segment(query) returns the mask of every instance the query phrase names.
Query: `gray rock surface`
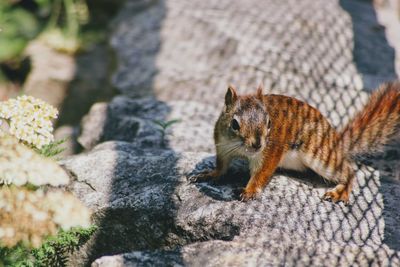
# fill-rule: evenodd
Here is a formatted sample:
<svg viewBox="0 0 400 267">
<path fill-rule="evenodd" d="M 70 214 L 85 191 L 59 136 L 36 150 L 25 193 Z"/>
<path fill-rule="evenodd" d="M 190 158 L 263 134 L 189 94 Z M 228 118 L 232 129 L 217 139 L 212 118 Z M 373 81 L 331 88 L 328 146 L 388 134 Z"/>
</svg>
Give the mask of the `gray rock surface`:
<svg viewBox="0 0 400 267">
<path fill-rule="evenodd" d="M 124 96 L 117 96 L 109 103 L 98 103 L 93 106 L 82 122 L 82 133 L 78 140 L 85 149 L 90 149 L 102 141 L 115 140 L 132 142 L 143 148 L 159 147 L 163 145 L 163 141 L 168 143 L 168 148 L 177 151 L 205 151 L 209 152 L 213 150 L 214 145 L 211 139 L 213 130 L 213 123 L 218 117 L 220 110 L 201 102 L 195 101 L 169 101 L 168 104 L 157 100 L 153 98 L 145 98 L 134 100 Z M 163 140 L 157 121 L 167 122 L 173 120 L 179 120 L 165 130 L 165 137 Z"/>
<path fill-rule="evenodd" d="M 396 77 L 394 69 L 394 50 L 387 44 L 384 32 L 377 22 L 373 7 L 366 1 L 233 1 L 171 0 L 167 1 L 127 1 L 113 24 L 114 30 L 110 42 L 116 52 L 118 64 L 112 83 L 122 93 L 110 102 L 95 104 L 82 122 L 82 132 L 78 142 L 88 151 L 62 161 L 75 180 L 69 187 L 80 199 L 95 211 L 93 220 L 100 228 L 87 243 L 70 257 L 70 266 L 159 266 L 311 266 L 400 266 L 400 184 L 393 169 L 375 169 L 360 164 L 350 206 L 323 201 L 319 198 L 330 186 L 310 171 L 303 174 L 279 171 L 257 200 L 246 203 L 238 201 L 237 193 L 248 179 L 246 164 L 238 161 L 219 184 L 189 184 L 186 176 L 214 166 L 213 123 L 219 114 L 225 89 L 229 82 L 239 86 L 241 92 L 249 92 L 262 80 L 270 92 L 279 92 L 305 100 L 319 109 L 337 126 L 343 125 L 366 100 L 370 90 L 379 82 Z M 368 159 L 373 162 L 380 160 L 387 164 L 398 163 L 399 157 L 387 152 L 384 157 Z M 155 121 L 169 121 L 174 119 L 181 121 L 167 128 L 164 137 Z"/>
<path fill-rule="evenodd" d="M 95 266 L 114 266 L 109 264 L 123 259 L 127 266 L 145 265 L 148 260 L 154 264 L 161 259 L 166 260 L 168 264 L 177 261 L 184 265 L 208 265 L 223 266 L 263 265 L 300 264 L 305 267 L 311 264 L 331 266 L 345 263 L 350 266 L 367 262 L 380 264 L 392 258 L 394 264 L 399 264 L 400 234 L 398 230 L 400 215 L 398 204 L 400 200 L 400 183 L 380 182 L 379 171 L 360 168 L 350 207 L 323 201 L 319 199 L 327 187 L 317 177 L 310 178 L 310 174 L 278 173 L 259 199 L 246 203 L 238 201 L 236 193 L 244 184 L 249 175 L 238 164 L 225 178 L 221 184 L 188 184 L 186 176 L 194 170 L 206 169 L 213 166 L 212 154 L 193 152 L 177 153 L 165 150 L 156 151 L 143 150 L 130 143 L 112 141 L 101 144 L 89 153 L 64 161 L 65 166 L 78 178 L 71 189 L 90 207 L 96 211 L 96 222 L 101 226 L 90 247 L 100 254 L 113 254 L 119 251 L 138 250 L 134 253 L 96 261 Z M 93 251 L 87 250 L 85 256 L 92 257 Z M 148 249 L 166 249 L 154 252 Z"/>
<path fill-rule="evenodd" d="M 58 52 L 51 48 L 42 41 L 37 40 L 29 44 L 25 51 L 25 53 L 30 59 L 32 63 L 32 70 L 24 83 L 24 93 L 43 100 L 59 109 L 67 93 L 69 83 L 73 80 L 76 69 L 76 65 L 73 57 L 64 53 Z"/>
</svg>

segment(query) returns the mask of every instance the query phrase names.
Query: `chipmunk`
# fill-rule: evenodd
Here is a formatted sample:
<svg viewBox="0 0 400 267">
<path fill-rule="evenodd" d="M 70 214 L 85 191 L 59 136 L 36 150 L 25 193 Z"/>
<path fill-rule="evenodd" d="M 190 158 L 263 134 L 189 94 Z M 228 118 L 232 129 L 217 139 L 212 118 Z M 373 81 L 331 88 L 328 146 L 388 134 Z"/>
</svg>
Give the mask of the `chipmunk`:
<svg viewBox="0 0 400 267">
<path fill-rule="evenodd" d="M 263 95 L 263 85 L 259 86 L 255 94 L 245 95 L 238 95 L 234 86 L 229 86 L 225 96 L 225 105 L 215 125 L 214 136 L 216 151 L 216 169 L 198 174 L 189 178 L 191 182 L 198 182 L 212 179 L 216 180 L 226 172 L 233 158 L 243 158 L 248 160 L 251 177 L 240 196 L 242 201 L 253 199 L 270 181 L 272 175 L 278 167 L 300 171 L 309 168 L 327 180 L 337 183 L 337 186 L 323 195 L 323 199 L 330 200 L 335 202 L 342 201 L 348 205 L 355 173 L 353 168 L 354 156 L 378 150 L 392 138 L 400 124 L 400 82 L 385 83 L 370 96 L 369 102 L 365 106 L 341 131 L 336 131 L 318 110 L 304 102 L 288 96 L 271 94 Z"/>
</svg>

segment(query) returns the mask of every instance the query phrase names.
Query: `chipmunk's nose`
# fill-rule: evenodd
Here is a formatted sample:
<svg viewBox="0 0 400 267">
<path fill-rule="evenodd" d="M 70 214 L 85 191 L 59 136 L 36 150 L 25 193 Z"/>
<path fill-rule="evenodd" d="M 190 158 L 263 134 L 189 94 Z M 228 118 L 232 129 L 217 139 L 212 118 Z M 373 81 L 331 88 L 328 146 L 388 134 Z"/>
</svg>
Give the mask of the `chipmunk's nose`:
<svg viewBox="0 0 400 267">
<path fill-rule="evenodd" d="M 257 140 L 251 144 L 252 147 L 257 150 L 261 148 L 261 143 L 259 139 Z"/>
</svg>

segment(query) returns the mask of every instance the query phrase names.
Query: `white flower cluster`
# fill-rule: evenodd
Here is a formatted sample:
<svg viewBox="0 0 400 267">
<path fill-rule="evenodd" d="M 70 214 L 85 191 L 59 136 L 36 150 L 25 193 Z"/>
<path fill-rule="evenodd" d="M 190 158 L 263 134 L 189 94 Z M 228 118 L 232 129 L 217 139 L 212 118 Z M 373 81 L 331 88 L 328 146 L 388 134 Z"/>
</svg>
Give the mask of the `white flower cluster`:
<svg viewBox="0 0 400 267">
<path fill-rule="evenodd" d="M 52 133 L 53 131 L 52 120 L 58 116 L 58 112 L 55 108 L 43 101 L 30 96 L 23 95 L 15 99 L 10 99 L 4 102 L 0 102 L 0 117 L 6 120 L 9 125 L 9 133 L 13 135 L 19 139 L 40 149 L 54 140 Z"/>
<path fill-rule="evenodd" d="M 38 186 L 48 184 L 53 186 L 66 185 L 69 181 L 69 177 L 61 167 L 54 161 L 48 158 L 45 158 L 39 155 L 31 149 L 22 144 L 19 143 L 17 139 L 9 135 L 0 134 L 0 184 L 13 184 L 20 186 L 29 183 Z"/>
<path fill-rule="evenodd" d="M 0 127 L 2 121 L 6 121 L 8 125 L 8 132 L 0 130 L 0 186 L 0 225 L 0 240 L 1 246 L 13 247 L 21 243 L 29 247 L 36 247 L 40 245 L 45 237 L 56 234 L 59 228 L 67 230 L 75 226 L 88 227 L 90 223 L 90 211 L 76 198 L 72 194 L 58 190 L 46 190 L 38 189 L 34 191 L 20 186 L 31 184 L 38 186 L 45 185 L 58 186 L 68 184 L 69 178 L 66 172 L 53 160 L 41 156 L 32 149 L 33 146 L 39 149 L 53 141 L 53 134 L 52 119 L 57 117 L 57 110 L 43 101 L 27 96 L 21 96 L 16 99 L 12 99 L 5 102 L 0 102 Z"/>
<path fill-rule="evenodd" d="M 64 230 L 68 230 L 73 227 L 82 227 L 86 228 L 90 226 L 90 218 L 91 214 L 89 210 L 75 197 L 70 193 L 58 191 L 54 191 L 48 193 L 46 197 L 46 204 L 48 209 L 52 211 L 52 219 L 54 223 L 55 223 Z"/>
<path fill-rule="evenodd" d="M 34 191 L 13 187 L 9 188 L 5 187 L 0 190 L 0 238 L 1 244 L 8 247 L 12 247 L 21 242 L 28 246 L 38 247 L 46 236 L 56 234 L 58 228 L 60 227 L 65 230 L 75 226 L 86 227 L 90 225 L 90 212 L 79 200 L 69 193 L 58 191 L 51 191 L 46 193 L 41 190 Z"/>
</svg>

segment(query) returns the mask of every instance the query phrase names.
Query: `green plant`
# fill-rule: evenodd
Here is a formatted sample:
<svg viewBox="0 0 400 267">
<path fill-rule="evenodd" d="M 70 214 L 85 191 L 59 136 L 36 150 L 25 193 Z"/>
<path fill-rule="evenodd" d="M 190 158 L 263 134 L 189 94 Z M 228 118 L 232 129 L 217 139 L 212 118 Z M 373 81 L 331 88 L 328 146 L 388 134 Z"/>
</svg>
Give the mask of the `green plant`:
<svg viewBox="0 0 400 267">
<path fill-rule="evenodd" d="M 90 227 L 90 210 L 81 203 L 73 194 L 61 190 L 57 187 L 68 184 L 70 178 L 67 174 L 52 157 L 64 151 L 60 146 L 66 140 L 53 141 L 53 128 L 51 119 L 57 116 L 58 111 L 45 102 L 26 96 L 21 96 L 16 99 L 12 99 L 0 103 L 0 118 L 7 123 L 5 128 L 0 130 L 0 197 L 0 266 L 65 266 L 68 254 L 83 244 L 91 235 L 95 231 L 95 227 Z"/>
<path fill-rule="evenodd" d="M 96 231 L 97 227 L 93 225 L 89 228 L 74 228 L 68 231 L 60 231 L 58 235 L 54 237 L 50 237 L 44 242 L 42 246 L 37 249 L 32 250 L 32 254 L 34 259 L 34 266 L 65 266 L 68 254 L 74 251 L 85 243 L 92 235 Z"/>
<path fill-rule="evenodd" d="M 88 22 L 89 18 L 89 11 L 85 0 L 34 0 L 32 4 L 37 8 L 28 9 L 21 4 L 22 1 L 2 0 L 0 4 L 0 62 L 17 61 L 28 42 L 36 37 L 43 32 L 46 33 L 44 39 L 56 48 L 64 51 L 73 53 L 79 48 L 79 35 L 82 26 Z"/>
<path fill-rule="evenodd" d="M 63 139 L 52 142 L 49 144 L 44 146 L 40 149 L 36 149 L 37 153 L 45 157 L 54 157 L 61 153 L 65 150 L 65 148 L 60 146 L 63 144 L 67 141 L 67 138 L 63 138 Z"/>
<path fill-rule="evenodd" d="M 31 250 L 20 244 L 12 248 L 0 247 L 0 267 L 11 266 L 31 267 L 58 266 L 66 266 L 68 254 L 74 251 L 84 244 L 93 234 L 97 228 L 94 224 L 89 228 L 74 228 L 68 231 L 60 231 L 55 237 L 48 237 L 44 243 L 40 247 Z"/>
<path fill-rule="evenodd" d="M 161 142 L 162 146 L 165 146 L 165 138 L 167 130 L 170 127 L 174 124 L 182 121 L 179 119 L 174 119 L 172 120 L 167 121 L 157 120 L 153 120 L 153 124 L 154 122 L 158 127 L 158 129 L 157 129 L 161 134 Z"/>
<path fill-rule="evenodd" d="M 26 267 L 30 266 L 34 266 L 33 263 L 34 259 L 33 256 L 27 248 L 20 244 L 19 243 L 18 245 L 12 248 L 2 247 L 0 247 L 0 267 L 4 267 L 13 266 L 17 267 L 22 266 Z"/>
<path fill-rule="evenodd" d="M 79 50 L 81 45 L 80 34 L 82 26 L 89 22 L 89 10 L 85 0 L 35 0 L 42 5 L 47 5 L 51 4 L 51 15 L 48 20 L 45 30 L 42 35 L 42 39 L 49 45 L 58 50 L 68 53 L 74 53 Z"/>
<path fill-rule="evenodd" d="M 0 36 L 1 40 L 0 45 L 0 62 L 9 61 L 19 56 L 23 50 L 28 41 L 36 36 L 40 30 L 40 26 L 34 15 L 30 12 L 13 4 L 12 1 L 0 1 Z"/>
</svg>

